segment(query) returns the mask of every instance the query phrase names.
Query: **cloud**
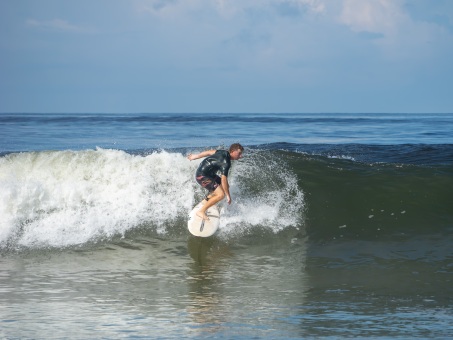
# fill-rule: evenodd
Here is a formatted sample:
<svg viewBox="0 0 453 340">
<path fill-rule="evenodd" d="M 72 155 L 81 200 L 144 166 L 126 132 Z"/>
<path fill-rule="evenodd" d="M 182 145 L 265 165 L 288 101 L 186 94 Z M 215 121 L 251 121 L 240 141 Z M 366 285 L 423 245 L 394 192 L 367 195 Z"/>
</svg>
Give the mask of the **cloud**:
<svg viewBox="0 0 453 340">
<path fill-rule="evenodd" d="M 174 0 L 156 0 L 151 3 L 153 10 L 158 11 L 159 11 L 163 9 L 176 3 L 178 1 Z"/>
<path fill-rule="evenodd" d="M 369 40 L 380 39 L 385 37 L 384 34 L 380 33 L 371 32 L 367 31 L 363 31 L 359 33 L 358 32 L 358 36 L 364 39 Z"/>
<path fill-rule="evenodd" d="M 408 2 L 404 7 L 413 20 L 416 22 L 422 23 L 422 22 L 434 24 L 438 26 L 453 32 L 453 2 L 449 1 L 445 1 L 429 2 L 420 0 Z"/>
<path fill-rule="evenodd" d="M 164 12 L 178 4 L 178 0 L 153 0 L 149 1 L 146 1 L 142 7 L 142 12 L 147 12 L 153 14 L 158 14 Z"/>
<path fill-rule="evenodd" d="M 225 54 L 231 53 L 229 60 L 237 58 L 241 63 L 249 57 L 253 68 L 257 65 L 255 59 L 270 61 L 265 65 L 283 63 L 292 59 L 327 58 L 332 54 L 331 46 L 341 41 L 343 46 L 350 45 L 352 49 L 367 49 L 371 47 L 383 57 L 397 60 L 425 58 L 433 53 L 433 45 L 441 48 L 451 42 L 451 31 L 447 28 L 451 21 L 447 16 L 438 16 L 443 13 L 448 13 L 449 3 L 444 3 L 440 8 L 425 0 L 407 2 L 407 0 L 316 0 L 137 0 L 145 12 L 153 14 L 149 25 L 160 25 L 159 30 L 168 41 L 185 46 L 196 46 L 199 51 L 216 53 L 219 49 Z M 430 22 L 426 21 L 427 8 L 431 9 Z M 414 18 L 416 14 L 425 20 L 418 20 Z M 334 50 L 334 55 L 343 54 Z"/>
<path fill-rule="evenodd" d="M 47 30 L 64 32 L 83 33 L 90 33 L 95 31 L 91 28 L 87 28 L 89 27 L 75 25 L 61 19 L 55 19 L 47 21 L 41 21 L 33 19 L 30 19 L 26 22 L 28 26 Z"/>
<path fill-rule="evenodd" d="M 373 1 L 355 0 L 343 0 L 343 7 L 339 18 L 340 22 L 348 26 L 353 32 L 363 32 L 378 33 L 386 35 L 394 33 L 398 28 L 401 23 L 405 21 L 407 17 L 402 10 L 401 6 L 402 4 L 400 0 L 377 0 Z"/>
<path fill-rule="evenodd" d="M 428 1 L 409 2 L 402 0 L 343 0 L 342 6 L 337 17 L 339 23 L 345 25 L 361 39 L 370 41 L 376 45 L 382 53 L 383 58 L 400 61 L 407 60 L 428 60 L 435 56 L 440 57 L 446 53 L 450 54 L 447 46 L 451 46 L 453 38 L 445 23 L 450 21 L 446 19 L 434 21 L 427 19 L 431 17 L 438 18 L 439 9 L 431 14 L 427 13 L 427 9 L 433 10 L 435 6 L 427 7 Z M 443 2 L 443 11 L 448 12 L 447 8 L 452 9 L 447 4 Z M 417 18 L 417 15 L 424 19 Z"/>
<path fill-rule="evenodd" d="M 143 3 L 142 11 L 151 13 L 155 15 L 165 16 L 179 14 L 185 15 L 192 11 L 209 10 L 213 10 L 219 15 L 229 18 L 257 11 L 269 13 L 276 13 L 283 16 L 297 16 L 305 12 L 322 13 L 325 8 L 324 0 L 242 0 L 238 1 L 224 0 L 217 0 L 215 1 L 209 0 L 146 0 Z"/>
</svg>

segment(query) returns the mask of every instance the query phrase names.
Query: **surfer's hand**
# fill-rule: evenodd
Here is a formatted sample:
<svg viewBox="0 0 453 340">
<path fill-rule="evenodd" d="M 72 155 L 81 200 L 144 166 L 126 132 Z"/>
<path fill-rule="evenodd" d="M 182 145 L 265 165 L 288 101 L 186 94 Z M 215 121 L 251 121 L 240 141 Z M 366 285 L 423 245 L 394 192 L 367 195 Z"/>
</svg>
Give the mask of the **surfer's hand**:
<svg viewBox="0 0 453 340">
<path fill-rule="evenodd" d="M 227 198 L 227 203 L 230 204 L 231 204 L 232 201 L 230 196 L 228 194 L 226 198 Z"/>
</svg>

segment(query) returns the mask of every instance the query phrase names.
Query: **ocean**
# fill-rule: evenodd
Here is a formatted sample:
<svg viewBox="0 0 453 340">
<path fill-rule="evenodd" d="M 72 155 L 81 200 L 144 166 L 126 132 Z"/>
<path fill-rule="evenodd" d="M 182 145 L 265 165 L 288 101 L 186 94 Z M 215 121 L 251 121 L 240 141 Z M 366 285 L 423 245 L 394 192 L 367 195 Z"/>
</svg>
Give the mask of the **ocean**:
<svg viewBox="0 0 453 340">
<path fill-rule="evenodd" d="M 129 114 L 2 114 L 0 120 L 0 337 L 7 339 L 60 339 L 177 338 L 266 339 L 371 338 L 376 339 L 453 338 L 453 114 Z M 188 212 L 205 195 L 193 178 L 200 160 L 188 161 L 187 154 L 211 148 L 226 148 L 235 141 L 245 145 L 244 157 L 234 163 L 229 176 L 232 204 L 221 203 L 220 229 L 213 237 L 203 239 L 191 236 L 187 229 Z"/>
</svg>

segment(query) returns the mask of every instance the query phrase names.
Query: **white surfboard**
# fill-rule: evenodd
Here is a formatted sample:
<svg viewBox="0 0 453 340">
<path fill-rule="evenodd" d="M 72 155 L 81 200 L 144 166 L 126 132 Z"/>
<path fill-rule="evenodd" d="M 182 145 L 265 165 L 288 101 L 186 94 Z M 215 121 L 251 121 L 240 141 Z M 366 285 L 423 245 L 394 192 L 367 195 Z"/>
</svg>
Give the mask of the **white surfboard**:
<svg viewBox="0 0 453 340">
<path fill-rule="evenodd" d="M 189 215 L 188 228 L 191 234 L 195 236 L 204 237 L 208 237 L 213 235 L 217 230 L 219 226 L 220 222 L 220 213 L 218 208 L 216 205 L 209 207 L 206 213 L 210 220 L 204 220 L 196 215 L 196 212 L 201 208 L 202 204 L 201 202 L 193 208 Z"/>
</svg>

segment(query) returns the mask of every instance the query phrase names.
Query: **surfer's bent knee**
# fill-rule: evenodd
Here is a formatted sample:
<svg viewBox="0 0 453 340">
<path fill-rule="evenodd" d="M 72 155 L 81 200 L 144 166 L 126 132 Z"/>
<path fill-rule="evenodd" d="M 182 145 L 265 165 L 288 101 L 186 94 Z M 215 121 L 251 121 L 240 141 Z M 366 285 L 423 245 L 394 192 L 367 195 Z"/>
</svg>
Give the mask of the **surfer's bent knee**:
<svg viewBox="0 0 453 340">
<path fill-rule="evenodd" d="M 213 192 L 211 192 L 212 197 L 215 196 L 217 196 L 219 199 L 220 200 L 224 199 L 225 195 L 225 193 L 222 187 L 221 186 L 217 187 Z"/>
</svg>

